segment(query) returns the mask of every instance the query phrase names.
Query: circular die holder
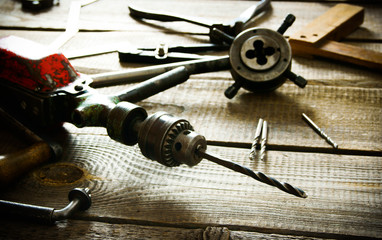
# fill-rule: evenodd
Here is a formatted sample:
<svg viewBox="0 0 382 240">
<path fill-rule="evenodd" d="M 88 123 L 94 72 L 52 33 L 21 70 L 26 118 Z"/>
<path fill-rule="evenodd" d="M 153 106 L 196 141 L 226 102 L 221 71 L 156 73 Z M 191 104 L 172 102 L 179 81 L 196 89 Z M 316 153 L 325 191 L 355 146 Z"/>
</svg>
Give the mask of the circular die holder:
<svg viewBox="0 0 382 240">
<path fill-rule="evenodd" d="M 231 46 L 229 56 L 230 54 L 231 74 L 235 80 L 236 87 L 242 87 L 253 92 L 261 92 L 274 90 L 283 84 L 286 80 L 285 73 L 290 72 L 292 55 L 290 46 L 284 37 L 279 33 L 270 29 L 258 28 L 251 28 L 241 33 L 236 37 Z"/>
</svg>

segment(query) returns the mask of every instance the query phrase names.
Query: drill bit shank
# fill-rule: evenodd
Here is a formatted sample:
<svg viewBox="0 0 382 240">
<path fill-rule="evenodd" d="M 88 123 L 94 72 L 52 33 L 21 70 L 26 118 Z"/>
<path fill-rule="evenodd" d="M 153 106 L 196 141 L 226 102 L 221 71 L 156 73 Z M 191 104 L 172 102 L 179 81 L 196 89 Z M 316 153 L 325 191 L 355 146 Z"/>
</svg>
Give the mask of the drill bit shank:
<svg viewBox="0 0 382 240">
<path fill-rule="evenodd" d="M 260 160 L 263 161 L 265 160 L 265 155 L 267 139 L 267 131 L 268 127 L 267 125 L 267 121 L 265 121 L 263 122 L 262 131 L 261 139 L 260 156 Z"/>
<path fill-rule="evenodd" d="M 322 137 L 331 145 L 336 149 L 338 148 L 338 146 L 328 135 L 313 122 L 306 114 L 302 113 L 302 116 L 305 121 Z"/>
<path fill-rule="evenodd" d="M 258 123 L 255 134 L 251 148 L 249 156 L 249 159 L 254 160 L 256 155 L 256 149 L 260 139 L 261 129 L 262 131 L 263 120 L 261 117 L 258 122 Z"/>
</svg>

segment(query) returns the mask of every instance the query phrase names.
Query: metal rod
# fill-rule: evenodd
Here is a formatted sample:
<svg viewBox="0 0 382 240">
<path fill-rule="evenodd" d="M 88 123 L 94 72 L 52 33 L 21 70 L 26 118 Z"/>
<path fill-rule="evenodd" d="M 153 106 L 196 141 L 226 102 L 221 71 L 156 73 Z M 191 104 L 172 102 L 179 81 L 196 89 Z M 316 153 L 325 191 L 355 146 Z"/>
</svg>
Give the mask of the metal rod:
<svg viewBox="0 0 382 240">
<path fill-rule="evenodd" d="M 260 159 L 261 161 L 265 161 L 265 155 L 267 139 L 268 130 L 267 121 L 265 121 L 263 122 L 262 131 L 261 141 L 260 154 Z"/>
<path fill-rule="evenodd" d="M 113 95 L 118 97 L 120 101 L 138 102 L 149 97 L 182 83 L 188 80 L 189 74 L 185 67 L 181 66 L 150 79 L 142 82 L 125 91 Z"/>
<path fill-rule="evenodd" d="M 302 113 L 302 116 L 305 121 L 322 137 L 331 145 L 336 149 L 338 148 L 338 144 L 337 144 L 321 129 L 304 113 Z"/>
<path fill-rule="evenodd" d="M 251 149 L 249 155 L 249 159 L 254 160 L 256 155 L 256 149 L 258 145 L 260 139 L 261 129 L 262 131 L 263 120 L 261 117 L 258 122 L 254 138 L 252 144 Z"/>
<path fill-rule="evenodd" d="M 211 58 L 205 59 L 195 60 L 165 64 L 145 67 L 114 72 L 103 73 L 90 75 L 93 80 L 91 87 L 95 88 L 100 87 L 123 84 L 141 81 L 145 80 L 181 66 L 185 66 L 191 75 L 192 74 L 203 73 L 230 69 L 229 56 L 224 56 L 222 57 Z"/>
<path fill-rule="evenodd" d="M 196 152 L 201 157 L 220 165 L 230 169 L 236 172 L 238 172 L 251 177 L 254 179 L 269 185 L 277 188 L 287 193 L 294 195 L 298 197 L 305 198 L 307 197 L 307 194 L 302 190 L 289 184 L 284 182 L 280 182 L 274 178 L 270 177 L 265 174 L 261 172 L 255 172 L 248 168 L 240 165 L 234 162 L 224 160 L 209 154 L 201 150 L 200 150 Z"/>
</svg>

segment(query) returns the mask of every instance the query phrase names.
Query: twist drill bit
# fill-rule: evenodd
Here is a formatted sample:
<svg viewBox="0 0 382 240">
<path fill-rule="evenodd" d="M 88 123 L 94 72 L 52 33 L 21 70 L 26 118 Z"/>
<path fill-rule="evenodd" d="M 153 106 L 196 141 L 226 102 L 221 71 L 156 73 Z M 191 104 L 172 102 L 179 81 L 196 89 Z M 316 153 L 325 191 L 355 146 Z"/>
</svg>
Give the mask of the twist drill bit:
<svg viewBox="0 0 382 240">
<path fill-rule="evenodd" d="M 258 122 L 258 123 L 255 134 L 251 148 L 249 155 L 249 159 L 254 160 L 256 155 L 256 149 L 259 142 L 261 131 L 263 123 L 263 119 L 261 117 Z"/>
<path fill-rule="evenodd" d="M 262 131 L 261 141 L 260 154 L 260 159 L 261 161 L 265 161 L 265 155 L 267 139 L 267 131 L 268 127 L 267 125 L 267 121 L 265 121 L 263 122 Z"/>
<path fill-rule="evenodd" d="M 336 149 L 338 148 L 338 145 L 322 130 L 304 113 L 302 113 L 302 116 L 305 121 L 322 137 L 331 145 Z"/>
<path fill-rule="evenodd" d="M 197 154 L 201 157 L 232 170 L 254 178 L 254 179 L 269 185 L 276 187 L 281 190 L 285 192 L 302 198 L 306 198 L 307 194 L 302 190 L 289 184 L 284 182 L 280 182 L 274 178 L 270 177 L 265 174 L 261 172 L 255 172 L 248 168 L 240 165 L 234 162 L 224 160 L 209 154 L 203 151 L 203 149 L 197 149 Z"/>
</svg>

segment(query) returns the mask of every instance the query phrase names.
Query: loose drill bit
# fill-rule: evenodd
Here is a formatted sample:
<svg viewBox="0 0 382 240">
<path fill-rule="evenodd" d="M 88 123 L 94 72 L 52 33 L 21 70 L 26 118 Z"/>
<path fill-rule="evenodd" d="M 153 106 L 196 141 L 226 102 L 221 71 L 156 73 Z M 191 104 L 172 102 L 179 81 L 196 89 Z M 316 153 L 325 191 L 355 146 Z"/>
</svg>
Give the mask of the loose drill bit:
<svg viewBox="0 0 382 240">
<path fill-rule="evenodd" d="M 256 155 L 256 149 L 260 139 L 260 136 L 263 123 L 263 119 L 261 117 L 258 122 L 258 123 L 255 134 L 251 148 L 249 155 L 249 159 L 254 160 Z"/>
<path fill-rule="evenodd" d="M 331 145 L 335 148 L 337 149 L 338 147 L 338 145 L 322 130 L 304 113 L 302 113 L 302 116 L 305 121 L 322 137 Z"/>
<path fill-rule="evenodd" d="M 203 149 L 199 149 L 201 150 L 197 150 L 197 154 L 201 157 L 232 170 L 244 174 L 269 185 L 276 187 L 281 190 L 287 193 L 294 195 L 298 197 L 304 198 L 308 197 L 304 191 L 289 184 L 284 182 L 280 182 L 277 180 L 273 178 L 268 176 L 261 172 L 255 172 L 248 168 L 240 165 L 234 162 L 224 160 L 209 154 L 203 151 Z"/>
<path fill-rule="evenodd" d="M 267 139 L 267 129 L 268 129 L 267 125 L 267 121 L 265 121 L 263 122 L 262 131 L 261 139 L 260 156 L 260 160 L 263 161 L 265 160 L 265 155 Z"/>
</svg>

